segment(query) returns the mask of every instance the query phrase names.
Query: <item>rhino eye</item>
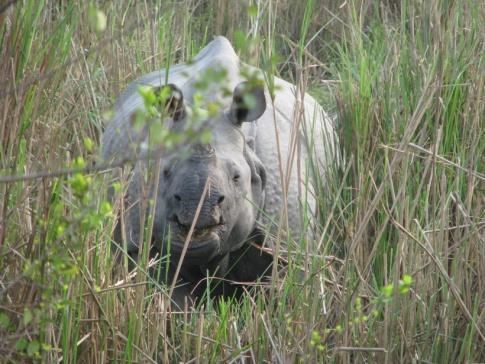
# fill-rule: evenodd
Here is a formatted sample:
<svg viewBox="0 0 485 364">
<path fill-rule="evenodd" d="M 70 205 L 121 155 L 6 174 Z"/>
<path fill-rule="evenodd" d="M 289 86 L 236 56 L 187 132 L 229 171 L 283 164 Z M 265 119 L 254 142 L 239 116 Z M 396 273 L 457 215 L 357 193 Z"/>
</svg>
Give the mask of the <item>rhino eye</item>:
<svg viewBox="0 0 485 364">
<path fill-rule="evenodd" d="M 170 178 L 171 174 L 171 173 L 170 169 L 166 168 L 163 171 L 163 175 L 165 179 L 166 179 Z"/>
<path fill-rule="evenodd" d="M 240 178 L 240 174 L 237 172 L 236 172 L 233 177 L 233 181 L 235 182 L 239 182 Z"/>
</svg>

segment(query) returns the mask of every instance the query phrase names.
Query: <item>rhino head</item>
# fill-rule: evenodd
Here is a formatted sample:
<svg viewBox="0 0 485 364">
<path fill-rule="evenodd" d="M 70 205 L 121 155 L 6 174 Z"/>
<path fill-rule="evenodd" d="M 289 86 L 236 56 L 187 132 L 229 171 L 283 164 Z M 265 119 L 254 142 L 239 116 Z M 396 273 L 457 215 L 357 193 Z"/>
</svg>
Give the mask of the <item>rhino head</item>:
<svg viewBox="0 0 485 364">
<path fill-rule="evenodd" d="M 185 262 L 204 265 L 217 257 L 222 257 L 240 248 L 254 229 L 257 216 L 264 204 L 264 195 L 266 180 L 266 172 L 264 166 L 245 140 L 241 128 L 242 122 L 254 122 L 265 112 L 266 104 L 263 86 L 252 86 L 247 82 L 243 82 L 234 89 L 231 107 L 219 111 L 217 116 L 207 121 L 212 134 L 212 139 L 209 145 L 197 144 L 190 146 L 190 158 L 174 158 L 162 160 L 154 228 L 154 245 L 165 252 L 169 245 L 170 253 L 176 256 L 181 253 L 191 226 L 195 220 L 195 227 L 186 251 Z M 182 130 L 187 117 L 182 93 L 175 85 L 171 85 L 172 95 L 166 106 L 171 118 L 171 128 Z M 200 201 L 200 213 L 196 213 Z"/>
</svg>

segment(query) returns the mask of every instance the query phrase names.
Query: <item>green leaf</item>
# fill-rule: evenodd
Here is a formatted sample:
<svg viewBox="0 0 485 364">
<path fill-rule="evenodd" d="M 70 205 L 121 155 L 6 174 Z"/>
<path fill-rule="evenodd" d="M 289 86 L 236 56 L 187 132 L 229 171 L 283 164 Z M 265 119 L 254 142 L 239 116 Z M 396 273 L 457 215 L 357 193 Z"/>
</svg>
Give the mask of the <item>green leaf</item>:
<svg viewBox="0 0 485 364">
<path fill-rule="evenodd" d="M 89 152 L 92 152 L 94 144 L 93 140 L 91 138 L 87 137 L 84 140 L 84 145 L 85 149 Z"/>
<path fill-rule="evenodd" d="M 5 329 L 7 328 L 10 322 L 8 315 L 2 312 L 1 314 L 0 312 L 0 327 L 4 328 Z"/>
<path fill-rule="evenodd" d="M 86 163 L 83 157 L 81 156 L 77 156 L 79 157 L 76 157 L 74 162 L 73 165 L 74 168 L 84 168 L 86 165 Z"/>
<path fill-rule="evenodd" d="M 82 173 L 77 173 L 70 179 L 70 184 L 75 194 L 79 197 L 81 197 L 87 193 L 89 187 L 90 181 L 90 179 L 85 177 Z"/>
<path fill-rule="evenodd" d="M 138 86 L 138 91 L 140 95 L 144 101 L 145 106 L 147 107 L 151 106 L 155 104 L 157 99 L 153 89 L 151 86 L 141 85 Z"/>
<path fill-rule="evenodd" d="M 412 277 L 409 275 L 405 275 L 402 277 L 402 281 L 404 284 L 411 285 L 413 281 Z"/>
<path fill-rule="evenodd" d="M 362 309 L 362 301 L 360 297 L 357 297 L 355 300 L 355 309 L 360 312 Z"/>
<path fill-rule="evenodd" d="M 27 347 L 27 352 L 28 356 L 34 356 L 38 354 L 40 349 L 40 345 L 38 341 L 36 340 L 34 340 L 30 342 Z"/>
<path fill-rule="evenodd" d="M 258 7 L 256 5 L 252 5 L 247 8 L 247 12 L 250 18 L 251 17 L 256 17 L 258 14 Z"/>
<path fill-rule="evenodd" d="M 114 182 L 112 185 L 113 190 L 117 193 L 119 193 L 121 191 L 122 187 L 121 183 L 119 182 Z"/>
<path fill-rule="evenodd" d="M 203 130 L 200 136 L 200 142 L 204 144 L 206 144 L 210 142 L 212 138 L 212 135 L 210 131 L 208 130 Z"/>
<path fill-rule="evenodd" d="M 24 309 L 23 322 L 24 326 L 28 326 L 31 321 L 32 321 L 33 317 L 31 310 L 27 308 Z"/>
<path fill-rule="evenodd" d="M 389 284 L 381 288 L 381 292 L 384 296 L 386 298 L 390 298 L 392 296 L 393 292 L 393 285 L 391 284 Z"/>
<path fill-rule="evenodd" d="M 247 42 L 246 35 L 243 31 L 239 30 L 236 30 L 234 33 L 234 46 L 236 50 L 242 51 L 246 49 L 247 47 Z"/>
<path fill-rule="evenodd" d="M 218 113 L 220 108 L 218 104 L 213 102 L 211 102 L 207 104 L 207 110 L 210 118 L 211 117 L 216 117 Z"/>
<path fill-rule="evenodd" d="M 26 348 L 28 343 L 26 339 L 24 338 L 22 338 L 18 340 L 15 346 L 18 351 L 22 351 Z"/>
<path fill-rule="evenodd" d="M 243 97 L 244 104 L 246 108 L 250 109 L 254 109 L 256 107 L 257 103 L 256 98 L 251 94 L 245 94 Z"/>
<path fill-rule="evenodd" d="M 96 31 L 101 32 L 102 32 L 106 29 L 107 23 L 107 18 L 104 12 L 100 10 L 97 10 L 96 12 L 95 23 L 95 27 Z"/>
<path fill-rule="evenodd" d="M 405 294 L 408 292 L 413 281 L 411 276 L 409 275 L 404 275 L 402 278 L 399 283 L 399 291 L 401 294 Z"/>
<path fill-rule="evenodd" d="M 100 33 L 104 31 L 105 31 L 107 24 L 107 18 L 104 12 L 91 4 L 89 7 L 88 12 L 88 17 L 92 27 L 94 28 L 96 32 Z"/>
<path fill-rule="evenodd" d="M 105 201 L 101 203 L 100 210 L 100 214 L 104 215 L 102 216 L 106 216 L 108 215 L 112 212 L 112 208 L 110 203 L 106 201 Z"/>
</svg>

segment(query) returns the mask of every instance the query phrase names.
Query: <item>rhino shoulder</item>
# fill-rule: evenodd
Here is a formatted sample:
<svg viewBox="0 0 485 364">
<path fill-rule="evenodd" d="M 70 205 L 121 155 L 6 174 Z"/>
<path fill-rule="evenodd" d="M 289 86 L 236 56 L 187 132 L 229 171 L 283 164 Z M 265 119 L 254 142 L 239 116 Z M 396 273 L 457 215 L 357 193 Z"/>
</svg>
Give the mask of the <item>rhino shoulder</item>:
<svg viewBox="0 0 485 364">
<path fill-rule="evenodd" d="M 313 164 L 317 163 L 319 175 L 324 178 L 324 171 L 334 156 L 336 139 L 333 121 L 313 97 L 307 93 L 301 94 L 299 89 L 294 85 L 279 78 L 275 77 L 276 91 L 274 102 L 270 103 L 266 111 L 256 124 L 246 127 L 247 139 L 253 143 L 256 154 L 261 160 L 267 171 L 266 200 L 265 212 L 269 218 L 262 218 L 261 222 L 266 225 L 270 220 L 277 219 L 281 213 L 283 204 L 287 203 L 289 226 L 294 236 L 298 236 L 300 229 L 300 213 L 301 199 L 304 197 L 311 213 L 316 211 L 312 174 Z M 282 179 L 280 171 L 288 179 L 287 194 L 285 203 L 281 183 Z M 300 147 L 292 148 L 292 140 L 299 140 Z M 310 177 L 308 184 L 306 176 Z"/>
</svg>

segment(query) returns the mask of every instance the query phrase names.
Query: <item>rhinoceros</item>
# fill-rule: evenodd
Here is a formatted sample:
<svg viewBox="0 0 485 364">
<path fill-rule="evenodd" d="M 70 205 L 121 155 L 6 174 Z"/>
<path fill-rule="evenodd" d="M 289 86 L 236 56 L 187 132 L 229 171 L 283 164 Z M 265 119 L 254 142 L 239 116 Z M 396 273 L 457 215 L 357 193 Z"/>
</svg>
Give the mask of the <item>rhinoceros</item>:
<svg viewBox="0 0 485 364">
<path fill-rule="evenodd" d="M 292 236 L 298 237 L 301 232 L 301 216 L 302 206 L 311 214 L 315 212 L 316 199 L 310 182 L 311 171 L 323 171 L 335 147 L 334 127 L 332 121 L 317 102 L 308 94 L 298 94 L 298 87 L 274 76 L 274 99 L 264 84 L 247 78 L 264 78 L 260 70 L 243 64 L 226 38 L 219 36 L 212 41 L 189 63 L 177 65 L 145 75 L 130 84 L 119 97 L 115 104 L 113 117 L 102 135 L 102 158 L 106 161 L 114 161 L 147 153 L 148 128 L 135 128 L 133 120 L 137 110 L 144 110 L 144 100 L 139 91 L 139 85 L 156 89 L 168 85 L 171 94 L 166 104 L 167 115 L 161 121 L 167 130 L 183 133 L 194 117 L 191 108 L 202 95 L 205 103 L 219 106 L 199 119 L 210 130 L 212 137 L 208 145 L 199 141 L 187 142 L 188 154 L 161 154 L 158 183 L 156 188 L 152 240 L 153 248 L 162 254 L 170 253 L 169 274 L 163 279 L 169 283 L 172 279 L 190 227 L 194 223 L 192 238 L 188 243 L 179 275 L 182 285 L 178 290 L 177 301 L 200 296 L 194 288 L 209 275 L 233 280 L 254 281 L 269 267 L 273 259 L 251 245 L 251 240 L 261 238 L 262 231 L 274 231 L 286 203 L 287 208 L 287 228 Z M 141 176 L 149 165 L 143 157 L 135 165 L 125 198 L 124 234 L 117 234 L 125 237 L 130 255 L 136 255 L 139 243 L 140 227 Z M 212 74 L 221 74 L 225 81 L 223 86 L 217 83 L 201 86 Z M 307 162 L 311 152 L 318 168 L 311 169 Z M 270 225 L 268 230 L 259 227 Z M 225 71 L 217 73 L 214 69 Z"/>
</svg>

